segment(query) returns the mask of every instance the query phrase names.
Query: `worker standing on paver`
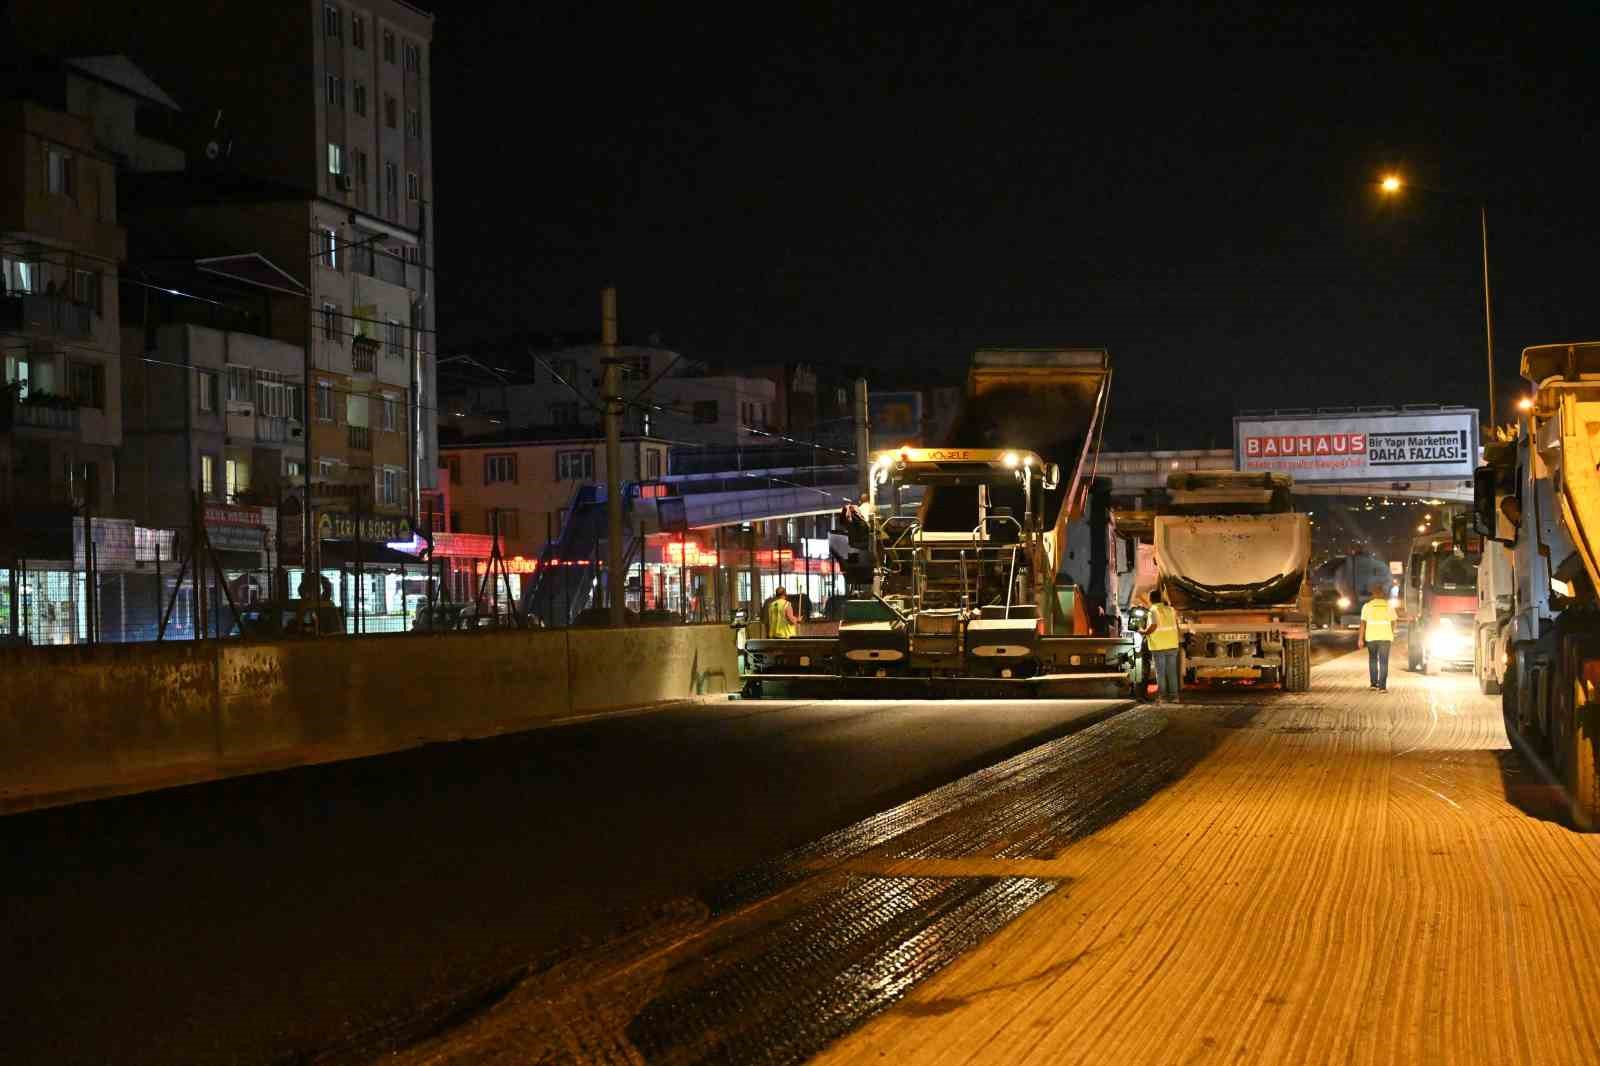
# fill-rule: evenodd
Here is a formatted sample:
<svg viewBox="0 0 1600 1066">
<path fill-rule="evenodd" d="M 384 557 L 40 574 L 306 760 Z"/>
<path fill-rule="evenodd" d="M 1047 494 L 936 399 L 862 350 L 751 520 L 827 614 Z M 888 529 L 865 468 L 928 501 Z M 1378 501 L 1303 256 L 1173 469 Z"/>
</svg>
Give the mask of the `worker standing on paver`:
<svg viewBox="0 0 1600 1066">
<path fill-rule="evenodd" d="M 1371 598 L 1363 605 L 1358 633 L 1358 649 L 1365 644 L 1369 654 L 1369 668 L 1370 688 L 1386 693 L 1390 650 L 1394 636 L 1395 613 L 1385 594 L 1384 586 L 1375 584 L 1371 588 Z"/>
<path fill-rule="evenodd" d="M 1175 609 L 1165 603 L 1161 589 L 1151 590 L 1149 620 L 1142 632 L 1147 638 L 1147 648 L 1151 651 L 1158 683 L 1158 703 L 1181 703 L 1181 687 L 1178 619 Z"/>
<path fill-rule="evenodd" d="M 784 589 L 780 586 L 766 609 L 766 628 L 768 638 L 789 638 L 795 635 L 798 619 Z"/>
</svg>

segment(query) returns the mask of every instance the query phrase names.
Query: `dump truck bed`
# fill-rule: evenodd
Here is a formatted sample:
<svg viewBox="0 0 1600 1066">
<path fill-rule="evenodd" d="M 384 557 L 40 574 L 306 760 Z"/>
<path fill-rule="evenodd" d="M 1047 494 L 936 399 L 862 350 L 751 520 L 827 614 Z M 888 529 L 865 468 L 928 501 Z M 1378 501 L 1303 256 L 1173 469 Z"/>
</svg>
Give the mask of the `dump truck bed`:
<svg viewBox="0 0 1600 1066">
<path fill-rule="evenodd" d="M 964 407 L 943 444 L 948 447 L 1011 449 L 1036 452 L 1046 463 L 1057 463 L 1062 471 L 1059 488 L 1034 501 L 1046 529 L 1055 525 L 1064 503 L 1077 498 L 1085 463 L 1104 416 L 1110 381 L 1109 354 L 1103 349 L 983 349 L 976 353 L 969 372 Z M 970 532 L 976 512 L 976 486 L 938 486 L 928 489 L 919 515 L 924 530 Z M 1011 500 L 1007 490 L 991 491 L 994 506 L 1010 506 L 1020 519 L 1023 504 L 1020 489 Z"/>
<path fill-rule="evenodd" d="M 1158 515 L 1154 522 L 1154 543 L 1157 565 L 1168 587 L 1185 601 L 1178 605 L 1200 608 L 1256 607 L 1292 603 L 1299 597 L 1311 551 L 1311 531 L 1308 516 L 1298 513 L 1253 515 Z"/>
</svg>

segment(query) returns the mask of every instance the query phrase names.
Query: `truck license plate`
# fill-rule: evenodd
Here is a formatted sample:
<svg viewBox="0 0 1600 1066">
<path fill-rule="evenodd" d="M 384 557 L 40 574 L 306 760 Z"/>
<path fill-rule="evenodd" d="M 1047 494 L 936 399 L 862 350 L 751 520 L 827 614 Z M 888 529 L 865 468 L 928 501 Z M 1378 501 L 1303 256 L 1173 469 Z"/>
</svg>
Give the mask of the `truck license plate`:
<svg viewBox="0 0 1600 1066">
<path fill-rule="evenodd" d="M 1210 639 L 1220 644 L 1250 642 L 1253 638 L 1253 634 L 1240 632 L 1234 633 L 1217 633 L 1212 635 Z"/>
</svg>

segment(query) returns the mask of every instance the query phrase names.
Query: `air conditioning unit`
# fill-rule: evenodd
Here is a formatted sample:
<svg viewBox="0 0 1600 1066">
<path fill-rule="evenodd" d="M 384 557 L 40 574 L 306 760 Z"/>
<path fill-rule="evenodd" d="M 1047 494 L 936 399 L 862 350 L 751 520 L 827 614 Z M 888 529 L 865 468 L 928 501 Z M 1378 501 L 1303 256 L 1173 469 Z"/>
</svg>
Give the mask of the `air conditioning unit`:
<svg viewBox="0 0 1600 1066">
<path fill-rule="evenodd" d="M 353 179 L 347 174 L 338 174 L 335 178 L 336 187 L 344 191 L 351 191 L 353 188 Z"/>
</svg>

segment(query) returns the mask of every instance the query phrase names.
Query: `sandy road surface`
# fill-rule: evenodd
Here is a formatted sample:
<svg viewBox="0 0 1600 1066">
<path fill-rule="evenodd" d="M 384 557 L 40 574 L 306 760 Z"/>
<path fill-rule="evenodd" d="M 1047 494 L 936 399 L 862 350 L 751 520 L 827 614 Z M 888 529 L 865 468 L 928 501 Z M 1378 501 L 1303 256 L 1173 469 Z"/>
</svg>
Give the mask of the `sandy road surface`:
<svg viewBox="0 0 1600 1066">
<path fill-rule="evenodd" d="M 826 1054 L 823 1061 L 1012 1062 L 1219 1062 L 1600 1063 L 1600 842 L 1554 823 L 1555 795 L 1507 747 L 1495 701 L 1478 695 L 1470 677 L 1398 674 L 1387 697 L 1365 690 L 1364 657 L 1351 656 L 1321 667 L 1312 694 L 1277 698 L 1245 728 L 1234 729 L 1185 777 L 1128 817 L 1028 872 L 1064 880 L 1053 896 Z"/>
<path fill-rule="evenodd" d="M 474 1019 L 400 1056 L 400 1062 L 790 1062 L 1043 1063 L 1600 1062 L 1600 839 L 1575 835 L 1555 820 L 1555 795 L 1507 746 L 1494 700 L 1479 696 L 1469 675 L 1426 678 L 1397 671 L 1387 696 L 1367 691 L 1364 655 L 1319 664 L 1312 693 L 1220 697 L 1172 711 L 1143 707 L 1020 756 L 816 842 L 692 902 L 637 937 L 531 978 Z"/>
</svg>

